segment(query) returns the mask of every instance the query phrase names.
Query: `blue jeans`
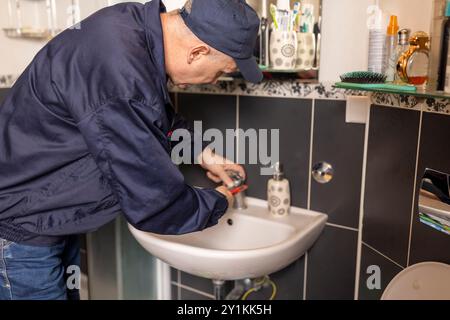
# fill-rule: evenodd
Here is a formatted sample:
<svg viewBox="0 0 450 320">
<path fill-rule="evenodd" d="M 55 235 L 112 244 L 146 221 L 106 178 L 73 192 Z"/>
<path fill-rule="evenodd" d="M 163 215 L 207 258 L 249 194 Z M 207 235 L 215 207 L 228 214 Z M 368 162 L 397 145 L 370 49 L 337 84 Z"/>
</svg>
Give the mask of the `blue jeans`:
<svg viewBox="0 0 450 320">
<path fill-rule="evenodd" d="M 73 284 L 73 277 L 76 272 L 70 271 L 75 269 L 79 270 L 80 261 L 78 236 L 70 236 L 57 245 L 44 247 L 32 246 L 15 243 L 4 239 L 0 239 L 0 300 L 79 300 L 79 290 Z M 68 266 L 76 266 L 71 268 L 67 271 Z M 79 273 L 75 275 L 79 277 Z"/>
</svg>

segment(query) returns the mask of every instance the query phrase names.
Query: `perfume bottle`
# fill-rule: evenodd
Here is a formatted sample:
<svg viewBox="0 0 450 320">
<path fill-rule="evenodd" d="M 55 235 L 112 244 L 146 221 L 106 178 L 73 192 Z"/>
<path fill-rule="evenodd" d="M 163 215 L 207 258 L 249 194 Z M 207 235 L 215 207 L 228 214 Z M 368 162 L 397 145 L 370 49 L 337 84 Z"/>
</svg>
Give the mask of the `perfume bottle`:
<svg viewBox="0 0 450 320">
<path fill-rule="evenodd" d="M 403 83 L 403 82 L 396 71 L 397 63 L 399 59 L 402 55 L 404 53 L 409 49 L 409 40 L 411 32 L 411 30 L 406 28 L 399 31 L 398 32 L 398 42 L 395 54 L 393 58 L 394 62 L 394 83 Z"/>
<path fill-rule="evenodd" d="M 427 81 L 428 77 L 429 53 L 429 49 L 430 39 L 427 33 L 420 31 L 413 34 L 409 41 L 409 49 L 400 56 L 397 66 L 397 72 L 402 81 L 415 85 L 425 85 Z"/>
</svg>

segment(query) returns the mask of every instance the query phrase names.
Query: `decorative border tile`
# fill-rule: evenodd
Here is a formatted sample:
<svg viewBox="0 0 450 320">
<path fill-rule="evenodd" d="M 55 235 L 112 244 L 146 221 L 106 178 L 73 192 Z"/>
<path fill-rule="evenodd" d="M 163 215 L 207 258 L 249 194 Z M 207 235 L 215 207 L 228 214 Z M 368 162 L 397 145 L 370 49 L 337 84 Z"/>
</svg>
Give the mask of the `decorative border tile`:
<svg viewBox="0 0 450 320">
<path fill-rule="evenodd" d="M 409 109 L 428 112 L 441 113 L 450 115 L 450 99 L 440 98 L 429 98 L 413 96 L 409 95 L 399 94 L 377 93 L 375 92 L 371 94 L 371 102 L 378 105 Z"/>
<path fill-rule="evenodd" d="M 316 83 L 308 83 L 297 80 L 291 80 L 277 81 L 273 80 L 265 81 L 259 84 L 252 84 L 242 80 L 235 80 L 231 81 L 222 81 L 214 85 L 201 85 L 191 86 L 185 89 L 180 89 L 177 87 L 170 87 L 171 92 L 179 92 L 209 94 L 240 95 L 271 97 L 296 98 L 303 99 L 323 99 L 346 100 L 347 95 L 370 96 L 372 103 L 379 105 L 421 111 L 441 113 L 450 115 L 450 99 L 440 98 L 429 98 L 421 97 L 405 94 L 397 94 L 373 92 L 369 93 L 364 91 L 335 88 L 332 82 Z"/>
<path fill-rule="evenodd" d="M 16 80 L 17 80 L 18 76 L 10 74 L 6 74 L 8 75 L 0 75 L 0 88 L 8 88 L 12 87 Z"/>
<path fill-rule="evenodd" d="M 427 98 L 425 102 L 424 101 L 424 106 L 423 110 L 429 112 L 443 113 L 446 114 L 450 115 L 450 99 L 445 99 Z"/>
<path fill-rule="evenodd" d="M 410 109 L 419 111 L 423 109 L 423 104 L 424 98 L 419 97 L 415 96 L 400 94 L 393 94 L 387 93 L 371 92 L 371 100 L 373 104 L 392 107 Z"/>
<path fill-rule="evenodd" d="M 258 84 L 253 84 L 241 79 L 236 79 L 229 81 L 221 81 L 217 84 L 213 85 L 199 85 L 191 86 L 185 89 L 181 89 L 177 87 L 171 86 L 169 91 L 176 92 L 198 93 L 205 94 L 215 94 L 251 96 L 276 97 L 306 99 L 321 99 L 346 100 L 347 95 L 354 95 L 361 96 L 370 95 L 372 103 L 379 105 L 421 111 L 439 113 L 450 115 L 450 99 L 440 98 L 425 98 L 404 94 L 395 94 L 374 92 L 370 93 L 357 90 L 340 89 L 333 86 L 334 82 L 310 83 L 299 80 L 268 80 Z M 0 88 L 8 88 L 12 86 L 19 76 L 9 74 L 7 75 L 0 75 Z"/>
<path fill-rule="evenodd" d="M 199 85 L 191 86 L 185 89 L 180 89 L 177 87 L 171 87 L 170 90 L 174 92 L 200 93 L 207 94 L 219 94 L 242 95 L 254 96 L 275 97 L 314 99 L 326 99 L 345 100 L 347 95 L 366 95 L 366 93 L 359 91 L 334 88 L 332 83 L 308 83 L 295 80 L 273 81 L 265 81 L 259 84 L 255 84 L 249 83 L 243 80 L 236 80 L 232 81 L 222 81 L 214 85 Z"/>
</svg>

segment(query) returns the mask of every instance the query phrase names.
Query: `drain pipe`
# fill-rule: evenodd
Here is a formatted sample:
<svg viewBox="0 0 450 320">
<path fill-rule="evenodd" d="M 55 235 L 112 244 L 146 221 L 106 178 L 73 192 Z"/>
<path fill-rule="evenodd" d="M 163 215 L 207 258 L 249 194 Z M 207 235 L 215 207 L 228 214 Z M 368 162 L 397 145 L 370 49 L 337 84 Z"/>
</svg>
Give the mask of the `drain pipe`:
<svg viewBox="0 0 450 320">
<path fill-rule="evenodd" d="M 225 295 L 224 291 L 224 287 L 225 281 L 223 280 L 213 280 L 214 292 L 215 300 L 223 300 Z"/>
</svg>

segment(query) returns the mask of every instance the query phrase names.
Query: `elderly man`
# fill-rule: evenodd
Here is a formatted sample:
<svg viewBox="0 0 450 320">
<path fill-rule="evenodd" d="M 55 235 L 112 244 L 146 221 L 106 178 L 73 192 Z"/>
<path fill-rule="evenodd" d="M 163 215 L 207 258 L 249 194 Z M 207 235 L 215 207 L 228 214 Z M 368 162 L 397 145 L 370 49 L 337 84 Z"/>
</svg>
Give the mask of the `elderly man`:
<svg viewBox="0 0 450 320">
<path fill-rule="evenodd" d="M 252 55 L 259 26 L 258 15 L 242 0 L 192 0 L 180 11 L 167 13 L 159 0 L 144 4 L 126 3 L 103 9 L 81 22 L 80 27 L 64 31 L 45 46 L 17 81 L 0 108 L 0 299 L 76 299 L 79 293 L 66 287 L 66 267 L 78 264 L 78 247 L 74 235 L 94 230 L 112 220 L 121 212 L 133 226 L 141 230 L 164 234 L 179 234 L 197 231 L 215 225 L 227 209 L 232 197 L 225 186 L 214 189 L 197 189 L 186 184 L 181 174 L 171 160 L 170 151 L 175 142 L 169 138 L 173 130 L 186 127 L 185 122 L 173 112 L 167 88 L 168 79 L 181 88 L 189 84 L 214 83 L 222 74 L 239 70 L 248 81 L 259 82 L 262 76 Z M 242 167 L 218 156 L 208 149 L 196 156 L 211 179 L 228 185 L 232 182 L 225 171 L 229 169 L 245 174 Z"/>
</svg>

